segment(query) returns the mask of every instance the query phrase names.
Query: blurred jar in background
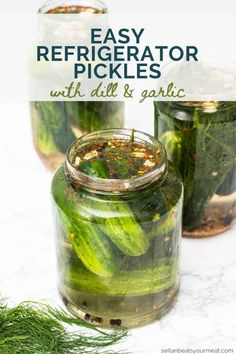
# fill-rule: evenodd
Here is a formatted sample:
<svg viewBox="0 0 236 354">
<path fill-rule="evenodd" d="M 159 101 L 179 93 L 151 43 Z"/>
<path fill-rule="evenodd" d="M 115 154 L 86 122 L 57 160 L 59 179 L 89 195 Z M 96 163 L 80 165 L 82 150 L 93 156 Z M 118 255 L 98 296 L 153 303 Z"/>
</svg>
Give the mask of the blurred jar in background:
<svg viewBox="0 0 236 354">
<path fill-rule="evenodd" d="M 33 139 L 35 148 L 40 158 L 44 164 L 49 170 L 53 171 L 64 161 L 66 152 L 69 145 L 76 139 L 82 135 L 94 131 L 115 128 L 122 128 L 124 124 L 124 103 L 115 101 L 111 102 L 107 101 L 51 101 L 32 101 L 30 105 Z M 42 14 L 79 14 L 83 13 L 94 14 L 104 14 L 108 12 L 106 6 L 101 0 L 72 0 L 62 1 L 48 1 L 38 12 Z"/>
</svg>

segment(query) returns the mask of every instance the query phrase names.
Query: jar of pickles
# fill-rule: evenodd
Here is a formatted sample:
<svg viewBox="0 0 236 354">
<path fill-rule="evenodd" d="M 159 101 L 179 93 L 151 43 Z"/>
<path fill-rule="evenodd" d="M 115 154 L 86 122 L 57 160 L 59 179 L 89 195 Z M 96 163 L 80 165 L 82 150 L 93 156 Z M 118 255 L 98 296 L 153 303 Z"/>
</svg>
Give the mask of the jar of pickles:
<svg viewBox="0 0 236 354">
<path fill-rule="evenodd" d="M 69 145 L 76 139 L 84 134 L 98 130 L 114 128 L 122 128 L 124 124 L 124 102 L 94 101 L 86 102 L 82 101 L 78 102 L 72 101 L 41 101 L 39 102 L 31 102 L 30 106 L 33 137 L 34 145 L 38 154 L 45 165 L 49 170 L 54 171 L 64 160 L 66 151 Z M 65 1 L 59 0 L 54 1 L 49 1 L 38 11 L 42 14 L 79 14 L 83 13 L 98 14 L 102 14 L 107 12 L 105 4 L 99 0 L 69 0 Z"/>
<path fill-rule="evenodd" d="M 168 158 L 173 162 L 175 166 L 180 172 L 183 178 L 185 190 L 184 197 L 183 228 L 183 235 L 190 237 L 203 237 L 216 235 L 228 229 L 235 220 L 236 216 L 236 102 L 230 102 L 205 101 L 201 102 L 155 102 L 155 136 L 160 139 L 167 151 Z"/>
<path fill-rule="evenodd" d="M 123 328 L 139 326 L 163 316 L 172 305 L 178 291 L 179 283 L 179 252 L 181 232 L 183 187 L 180 176 L 171 163 L 167 161 L 165 150 L 158 140 L 146 134 L 126 129 L 114 129 L 87 134 L 73 143 L 68 150 L 65 166 L 61 166 L 54 175 L 52 186 L 56 232 L 57 252 L 60 293 L 69 310 L 80 317 L 98 326 Z"/>
</svg>

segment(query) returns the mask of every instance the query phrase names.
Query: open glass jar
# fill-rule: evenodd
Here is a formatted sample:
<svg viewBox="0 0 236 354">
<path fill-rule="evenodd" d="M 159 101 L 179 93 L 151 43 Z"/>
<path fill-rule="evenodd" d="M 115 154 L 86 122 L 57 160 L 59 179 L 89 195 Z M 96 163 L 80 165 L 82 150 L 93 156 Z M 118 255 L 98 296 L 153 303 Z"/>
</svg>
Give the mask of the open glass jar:
<svg viewBox="0 0 236 354">
<path fill-rule="evenodd" d="M 228 229 L 234 221 L 236 216 L 236 102 L 224 102 L 211 101 L 207 102 L 155 102 L 155 135 L 163 144 L 167 151 L 168 158 L 171 160 L 182 175 L 185 189 L 184 198 L 183 225 L 183 235 L 190 237 L 204 237 L 216 235 Z"/>
<path fill-rule="evenodd" d="M 39 156 L 44 164 L 49 170 L 53 171 L 64 161 L 66 152 L 69 145 L 77 138 L 84 134 L 98 130 L 116 128 L 122 128 L 124 124 L 124 103 L 112 101 L 91 101 L 87 102 L 81 101 L 78 102 L 74 101 L 41 101 L 37 102 L 33 101 L 30 105 L 33 139 L 35 148 Z M 99 0 L 54 0 L 48 2 L 38 11 L 42 14 L 77 14 L 81 13 L 100 14 L 106 13 L 107 9 L 104 3 Z"/>
<path fill-rule="evenodd" d="M 129 129 L 115 129 L 87 134 L 72 144 L 68 151 L 65 166 L 61 166 L 54 175 L 52 186 L 56 227 L 59 282 L 59 291 L 69 310 L 80 317 L 100 326 L 109 327 L 135 327 L 157 319 L 166 313 L 173 303 L 179 287 L 179 246 L 181 236 L 183 187 L 180 176 L 166 159 L 165 149 L 158 141 L 149 135 L 136 131 L 133 137 Z"/>
</svg>

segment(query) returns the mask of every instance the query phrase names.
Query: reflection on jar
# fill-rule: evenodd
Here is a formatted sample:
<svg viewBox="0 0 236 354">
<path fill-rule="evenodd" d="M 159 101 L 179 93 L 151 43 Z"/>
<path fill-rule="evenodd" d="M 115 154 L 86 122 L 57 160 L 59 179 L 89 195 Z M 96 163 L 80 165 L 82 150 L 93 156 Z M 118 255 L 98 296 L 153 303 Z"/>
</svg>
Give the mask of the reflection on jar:
<svg viewBox="0 0 236 354">
<path fill-rule="evenodd" d="M 118 129 L 89 134 L 76 141 L 69 149 L 65 165 L 60 167 L 55 174 L 52 183 L 58 259 L 59 291 L 68 309 L 78 316 L 95 324 L 106 327 L 133 327 L 145 324 L 161 317 L 170 309 L 178 292 L 179 282 L 179 252 L 181 232 L 183 187 L 180 176 L 166 159 L 165 150 L 157 140 L 146 134 L 123 129 Z"/>
<path fill-rule="evenodd" d="M 160 139 L 166 148 L 168 157 L 180 172 L 183 178 L 185 190 L 184 197 L 183 228 L 183 235 L 190 237 L 204 237 L 213 236 L 223 232 L 229 228 L 235 220 L 236 214 L 236 102 L 222 102 L 210 101 L 208 102 L 155 102 L 155 136 Z"/>
</svg>

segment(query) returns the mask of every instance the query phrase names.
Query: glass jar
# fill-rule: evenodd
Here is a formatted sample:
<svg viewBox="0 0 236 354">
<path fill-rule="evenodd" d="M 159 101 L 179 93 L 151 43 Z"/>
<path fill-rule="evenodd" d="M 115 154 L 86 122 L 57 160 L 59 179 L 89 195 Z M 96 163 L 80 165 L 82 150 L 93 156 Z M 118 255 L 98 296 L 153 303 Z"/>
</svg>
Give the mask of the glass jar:
<svg viewBox="0 0 236 354">
<path fill-rule="evenodd" d="M 61 166 L 54 175 L 52 186 L 56 232 L 59 281 L 59 291 L 68 309 L 78 316 L 99 326 L 110 327 L 135 327 L 152 321 L 164 315 L 172 305 L 179 288 L 179 253 L 182 218 L 182 201 L 183 189 L 180 176 L 166 159 L 165 151 L 160 142 L 148 135 L 140 132 L 135 132 L 134 142 L 142 142 L 155 153 L 158 151 L 160 162 L 152 171 L 141 176 L 125 179 L 104 179 L 83 173 L 74 167 L 73 161 L 77 158 L 79 151 L 94 143 L 104 143 L 109 145 L 109 141 L 119 139 L 126 141 L 130 139 L 131 130 L 126 129 L 115 129 L 92 133 L 82 137 L 72 144 L 68 151 L 65 166 Z"/>
<path fill-rule="evenodd" d="M 69 145 L 76 139 L 84 134 L 98 130 L 116 128 L 122 128 L 124 124 L 124 102 L 116 101 L 92 101 L 86 102 L 82 101 L 78 102 L 72 101 L 42 101 L 38 102 L 31 102 L 30 107 L 32 127 L 33 139 L 35 148 L 39 156 L 44 164 L 49 170 L 53 171 L 65 160 L 65 154 Z M 59 0 L 55 1 L 49 1 L 38 11 L 43 14 L 52 14 L 77 13 L 86 12 L 98 14 L 107 13 L 106 5 L 101 0 L 69 0 L 65 1 Z"/>
<path fill-rule="evenodd" d="M 167 151 L 168 158 L 172 161 L 183 177 L 185 191 L 184 196 L 183 227 L 183 235 L 189 237 L 202 237 L 213 236 L 223 232 L 229 228 L 235 220 L 236 214 L 236 102 L 225 102 L 210 101 L 206 102 L 155 102 L 155 137 L 159 139 L 164 145 Z"/>
</svg>

